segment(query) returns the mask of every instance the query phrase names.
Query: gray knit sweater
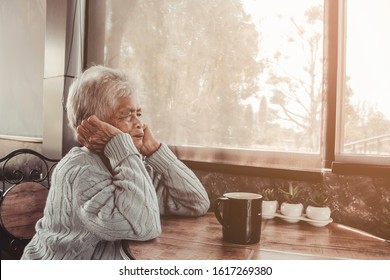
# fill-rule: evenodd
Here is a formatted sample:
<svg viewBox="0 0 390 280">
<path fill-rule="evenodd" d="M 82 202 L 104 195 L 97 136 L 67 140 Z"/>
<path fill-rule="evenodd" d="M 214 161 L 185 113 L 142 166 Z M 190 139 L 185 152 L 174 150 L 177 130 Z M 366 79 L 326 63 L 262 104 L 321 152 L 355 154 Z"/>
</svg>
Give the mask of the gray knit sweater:
<svg viewBox="0 0 390 280">
<path fill-rule="evenodd" d="M 207 193 L 192 171 L 179 161 L 166 145 L 162 144 L 160 148 L 143 162 L 141 157 L 128 134 L 121 134 L 114 137 L 106 146 L 104 152 L 109 160 L 115 175 L 111 174 L 98 155 L 85 148 L 73 148 L 58 164 L 53 173 L 51 186 L 45 208 L 43 218 L 36 223 L 36 233 L 25 249 L 22 259 L 122 259 L 120 252 L 120 241 L 125 239 L 142 241 L 155 238 L 161 233 L 160 220 L 160 215 L 179 215 L 194 216 L 201 215 L 207 212 L 210 205 Z"/>
</svg>

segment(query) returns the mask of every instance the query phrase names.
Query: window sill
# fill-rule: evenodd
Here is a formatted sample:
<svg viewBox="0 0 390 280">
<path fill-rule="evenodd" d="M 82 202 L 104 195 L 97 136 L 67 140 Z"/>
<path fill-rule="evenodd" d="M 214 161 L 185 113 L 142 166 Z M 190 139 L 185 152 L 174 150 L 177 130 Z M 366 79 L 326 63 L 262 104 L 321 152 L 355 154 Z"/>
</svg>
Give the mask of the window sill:
<svg viewBox="0 0 390 280">
<path fill-rule="evenodd" d="M 224 173 L 248 176 L 265 177 L 274 178 L 278 178 L 292 180 L 296 180 L 316 182 L 322 182 L 323 173 L 322 170 L 300 170 L 286 169 L 274 168 L 260 167 L 246 166 L 226 164 L 215 163 L 194 161 L 182 160 L 190 169 L 195 170 L 200 170 L 204 171 Z"/>
<path fill-rule="evenodd" d="M 332 172 L 336 174 L 345 175 L 360 175 L 364 176 L 383 177 L 390 177 L 390 166 L 381 165 L 363 164 L 350 163 L 340 162 L 333 162 L 332 165 Z"/>
<path fill-rule="evenodd" d="M 0 135 L 0 139 L 3 140 L 8 140 L 22 142 L 39 143 L 43 143 L 43 139 L 38 137 L 34 137 L 20 136 L 4 135 Z"/>
<path fill-rule="evenodd" d="M 169 145 L 170 148 L 176 156 L 190 168 L 194 170 L 200 170 L 249 176 L 267 177 L 318 182 L 322 182 L 322 172 L 320 156 L 315 154 L 309 154 L 285 152 L 260 151 L 254 150 L 203 147 L 179 146 Z"/>
</svg>

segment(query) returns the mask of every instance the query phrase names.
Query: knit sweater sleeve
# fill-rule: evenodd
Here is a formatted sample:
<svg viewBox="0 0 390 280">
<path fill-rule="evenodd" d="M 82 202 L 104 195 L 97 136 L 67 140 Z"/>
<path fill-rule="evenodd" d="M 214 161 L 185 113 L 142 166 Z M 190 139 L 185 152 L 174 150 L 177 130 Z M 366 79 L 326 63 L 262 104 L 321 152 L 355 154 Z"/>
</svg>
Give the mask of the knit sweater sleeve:
<svg viewBox="0 0 390 280">
<path fill-rule="evenodd" d="M 207 192 L 199 180 L 193 172 L 177 158 L 167 145 L 163 143 L 157 151 L 150 156 L 146 158 L 146 163 L 150 165 L 153 169 L 154 175 L 154 183 L 159 201 L 160 213 L 163 215 L 172 215 L 195 216 L 203 215 L 209 210 L 210 204 Z"/>
<path fill-rule="evenodd" d="M 116 175 L 112 176 L 107 172 L 102 172 L 100 169 L 90 165 L 85 167 L 78 176 L 76 186 L 77 186 L 76 197 L 78 212 L 80 218 L 88 229 L 96 235 L 105 240 L 113 241 L 118 239 L 147 240 L 157 237 L 161 232 L 158 204 L 156 193 L 151 180 L 137 151 L 129 135 L 125 134 L 120 134 L 111 139 L 105 148 L 105 154 L 110 161 L 113 170 Z"/>
</svg>

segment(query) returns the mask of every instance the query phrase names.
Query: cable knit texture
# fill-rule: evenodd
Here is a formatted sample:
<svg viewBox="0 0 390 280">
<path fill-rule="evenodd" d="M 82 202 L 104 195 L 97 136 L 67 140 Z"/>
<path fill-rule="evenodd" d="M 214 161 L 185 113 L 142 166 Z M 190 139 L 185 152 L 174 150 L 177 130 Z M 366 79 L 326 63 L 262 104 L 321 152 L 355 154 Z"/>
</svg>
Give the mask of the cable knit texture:
<svg viewBox="0 0 390 280">
<path fill-rule="evenodd" d="M 176 157 L 166 145 L 162 144 L 160 148 L 143 162 L 141 157 L 128 134 L 120 134 L 115 137 L 107 144 L 104 152 L 110 162 L 114 175 L 110 173 L 98 155 L 85 148 L 73 148 L 58 164 L 53 173 L 51 186 L 45 208 L 43 218 L 36 223 L 36 233 L 25 249 L 22 259 L 122 259 L 120 252 L 120 241 L 125 239 L 142 241 L 155 238 L 161 233 L 160 220 L 160 214 L 194 216 L 202 215 L 208 211 L 210 204 L 208 196 L 198 178 L 180 161 Z"/>
</svg>

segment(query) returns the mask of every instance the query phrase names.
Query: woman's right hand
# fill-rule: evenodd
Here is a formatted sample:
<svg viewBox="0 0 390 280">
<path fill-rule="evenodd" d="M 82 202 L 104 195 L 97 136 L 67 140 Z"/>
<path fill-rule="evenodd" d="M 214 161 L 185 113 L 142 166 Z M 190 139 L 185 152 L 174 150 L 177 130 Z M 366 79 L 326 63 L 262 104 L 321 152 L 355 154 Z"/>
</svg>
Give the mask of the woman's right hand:
<svg viewBox="0 0 390 280">
<path fill-rule="evenodd" d="M 77 126 L 77 139 L 80 144 L 86 147 L 99 153 L 103 152 L 105 146 L 110 140 L 110 139 L 119 134 L 123 132 L 119 130 L 119 129 L 101 120 L 94 115 L 82 121 L 81 125 Z"/>
</svg>

